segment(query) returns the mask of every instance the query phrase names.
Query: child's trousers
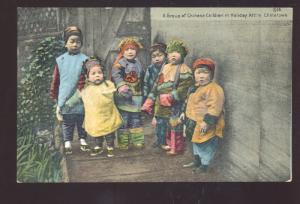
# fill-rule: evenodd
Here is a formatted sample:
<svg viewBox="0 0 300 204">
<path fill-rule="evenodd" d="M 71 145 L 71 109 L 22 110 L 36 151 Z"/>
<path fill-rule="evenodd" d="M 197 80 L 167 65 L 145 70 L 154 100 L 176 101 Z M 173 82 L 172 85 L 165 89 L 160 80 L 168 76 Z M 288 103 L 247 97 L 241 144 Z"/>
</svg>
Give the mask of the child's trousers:
<svg viewBox="0 0 300 204">
<path fill-rule="evenodd" d="M 219 141 L 219 137 L 217 136 L 215 136 L 213 137 L 207 141 L 202 143 L 193 143 L 193 153 L 194 155 L 198 155 L 201 159 L 201 164 L 204 165 L 209 165 L 212 159 L 213 159 L 217 149 Z"/>
<path fill-rule="evenodd" d="M 184 143 L 183 130 L 183 124 L 179 124 L 174 127 L 173 128 L 170 124 L 168 127 L 166 138 L 166 141 L 168 145 L 169 147 L 170 145 L 171 151 L 178 153 L 183 153 L 185 145 Z"/>
<path fill-rule="evenodd" d="M 156 116 L 155 119 L 156 117 L 156 126 L 155 130 L 157 138 L 157 144 L 160 145 L 166 145 L 166 137 L 168 130 L 169 123 L 168 125 L 169 118 L 165 118 Z"/>
<path fill-rule="evenodd" d="M 87 135 L 85 131 L 82 127 L 84 116 L 83 114 L 63 114 L 62 128 L 63 134 L 63 140 L 64 142 L 68 141 L 72 141 L 73 139 L 74 129 L 76 125 L 77 127 L 77 128 L 79 139 L 86 139 Z"/>
<path fill-rule="evenodd" d="M 119 129 L 118 134 L 118 145 L 120 149 L 128 149 L 130 143 L 131 143 L 135 146 L 143 146 L 144 144 L 144 135 L 142 125 L 141 117 L 141 113 L 139 112 L 129 112 L 120 110 L 120 113 L 123 119 L 123 124 L 121 128 Z"/>
<path fill-rule="evenodd" d="M 114 137 L 114 132 L 109 134 L 108 135 L 96 137 L 93 137 L 89 136 L 93 139 L 91 140 L 94 141 L 94 146 L 98 146 L 101 147 L 103 146 L 104 138 L 106 141 L 107 147 L 114 147 L 114 141 L 115 135 Z"/>
</svg>

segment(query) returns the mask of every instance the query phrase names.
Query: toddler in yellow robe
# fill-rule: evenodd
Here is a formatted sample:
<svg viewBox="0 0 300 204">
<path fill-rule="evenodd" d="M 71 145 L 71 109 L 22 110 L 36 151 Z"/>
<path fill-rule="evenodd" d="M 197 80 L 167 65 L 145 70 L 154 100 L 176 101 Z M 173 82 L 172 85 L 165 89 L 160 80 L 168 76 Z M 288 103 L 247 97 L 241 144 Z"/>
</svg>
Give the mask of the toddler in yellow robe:
<svg viewBox="0 0 300 204">
<path fill-rule="evenodd" d="M 122 124 L 122 119 L 120 114 L 115 104 L 113 95 L 116 90 L 115 85 L 110 81 L 104 79 L 103 68 L 101 64 L 99 59 L 95 57 L 89 57 L 84 64 L 85 69 L 88 81 L 84 89 L 79 94 L 79 91 L 77 97 L 82 99 L 84 106 L 85 114 L 83 126 L 88 134 L 94 141 L 94 146 L 90 154 L 92 156 L 100 155 L 103 151 L 103 142 L 105 137 L 107 148 L 107 157 L 114 157 L 113 151 L 115 132 Z M 74 103 L 76 101 L 74 98 L 74 101 L 69 100 Z M 67 104 L 71 106 L 72 104 Z"/>
</svg>

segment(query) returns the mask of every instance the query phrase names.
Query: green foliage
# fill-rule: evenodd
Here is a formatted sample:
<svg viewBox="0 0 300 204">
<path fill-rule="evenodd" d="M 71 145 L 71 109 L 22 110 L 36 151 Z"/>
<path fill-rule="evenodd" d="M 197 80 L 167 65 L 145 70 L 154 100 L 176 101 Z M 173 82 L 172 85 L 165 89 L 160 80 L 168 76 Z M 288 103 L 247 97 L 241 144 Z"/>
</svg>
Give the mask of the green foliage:
<svg viewBox="0 0 300 204">
<path fill-rule="evenodd" d="M 21 128 L 46 128 L 51 126 L 54 118 L 54 103 L 50 100 L 49 95 L 49 90 L 52 77 L 53 68 L 55 63 L 55 58 L 62 54 L 65 50 L 63 43 L 54 37 L 48 37 L 39 43 L 36 48 L 32 51 L 31 55 L 27 58 L 27 62 L 21 74 L 22 78 L 18 86 L 18 100 L 17 119 L 18 131 Z"/>
<path fill-rule="evenodd" d="M 17 180 L 23 182 L 57 182 L 61 178 L 59 168 L 59 159 L 58 152 L 51 152 L 47 146 L 42 144 L 38 144 L 36 136 L 36 130 L 52 128 L 55 120 L 54 101 L 53 103 L 49 96 L 49 90 L 52 77 L 53 69 L 55 62 L 55 58 L 65 52 L 65 49 L 62 42 L 54 37 L 48 37 L 41 41 L 29 56 L 21 74 L 22 78 L 18 84 L 17 115 Z"/>
<path fill-rule="evenodd" d="M 48 147 L 42 144 L 38 144 L 34 139 L 34 135 L 32 133 L 22 137 L 22 145 L 19 146 L 17 150 L 17 180 L 23 182 L 60 182 L 62 177 L 60 169 L 60 154 L 56 151 L 50 151 Z"/>
</svg>

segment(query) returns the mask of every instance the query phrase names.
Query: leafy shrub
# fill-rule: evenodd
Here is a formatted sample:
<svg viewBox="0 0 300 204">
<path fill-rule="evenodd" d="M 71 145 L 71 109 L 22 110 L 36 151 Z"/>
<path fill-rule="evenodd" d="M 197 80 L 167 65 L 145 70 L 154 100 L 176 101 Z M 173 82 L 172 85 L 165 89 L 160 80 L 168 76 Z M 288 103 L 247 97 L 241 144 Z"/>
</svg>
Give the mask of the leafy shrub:
<svg viewBox="0 0 300 204">
<path fill-rule="evenodd" d="M 62 54 L 65 50 L 62 42 L 55 37 L 48 37 L 40 42 L 27 59 L 25 66 L 21 69 L 22 75 L 21 73 L 22 78 L 18 84 L 17 115 L 17 180 L 23 182 L 47 182 L 58 181 L 60 177 L 59 168 L 59 161 L 60 159 L 55 152 L 51 152 L 46 145 L 38 144 L 36 137 L 37 132 L 42 129 L 53 129 L 55 118 L 54 104 L 49 97 L 49 90 L 52 77 L 53 69 L 55 62 L 55 58 Z"/>
<path fill-rule="evenodd" d="M 42 129 L 47 128 L 53 125 L 54 115 L 54 103 L 50 100 L 49 95 L 49 90 L 52 77 L 53 68 L 55 63 L 55 58 L 62 54 L 65 50 L 61 41 L 54 37 L 49 37 L 41 41 L 33 51 L 31 55 L 27 58 L 27 62 L 24 68 L 22 68 L 22 76 L 23 76 L 18 85 L 18 99 L 17 120 L 18 130 L 27 127 L 37 127 Z"/>
</svg>

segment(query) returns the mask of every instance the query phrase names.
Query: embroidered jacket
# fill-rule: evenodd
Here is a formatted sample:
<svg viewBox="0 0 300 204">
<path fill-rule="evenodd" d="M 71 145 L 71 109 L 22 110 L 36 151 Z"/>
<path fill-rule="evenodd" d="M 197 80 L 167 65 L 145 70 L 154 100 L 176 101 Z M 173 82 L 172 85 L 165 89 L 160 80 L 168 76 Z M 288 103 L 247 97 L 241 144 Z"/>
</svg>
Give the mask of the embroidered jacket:
<svg viewBox="0 0 300 204">
<path fill-rule="evenodd" d="M 143 83 L 144 71 L 140 62 L 137 58 L 131 61 L 129 61 L 123 57 L 112 68 L 112 79 L 115 84 L 117 89 L 126 84 L 129 88 L 128 94 L 127 92 L 125 96 L 118 93 L 117 92 L 115 100 L 117 105 L 119 109 L 130 112 L 140 112 L 141 107 L 142 103 L 142 87 Z"/>
<path fill-rule="evenodd" d="M 189 95 L 187 101 L 185 113 L 186 113 L 186 117 L 191 119 L 197 122 L 192 138 L 192 142 L 201 143 L 206 141 L 215 136 L 223 137 L 223 129 L 225 124 L 224 121 L 224 103 L 225 99 L 223 89 L 218 84 L 214 82 L 210 82 L 208 85 L 196 87 L 195 91 Z M 201 134 L 200 129 L 200 124 L 204 121 L 209 125 L 209 129 L 205 134 Z"/>
<path fill-rule="evenodd" d="M 158 77 L 159 77 L 158 83 L 156 87 L 147 97 L 152 98 L 155 102 L 155 108 L 154 115 L 162 117 L 170 117 L 174 115 L 174 111 L 180 112 L 182 104 L 183 104 L 186 98 L 187 93 L 188 89 L 193 83 L 192 72 L 190 68 L 185 64 L 180 64 L 179 76 L 179 80 L 176 89 L 173 89 L 173 85 L 175 82 L 176 69 L 177 65 L 174 65 L 170 63 L 165 65 L 162 69 L 163 69 Z M 177 106 L 175 108 L 163 106 L 160 103 L 159 98 L 160 94 L 171 94 L 173 106 Z"/>
<path fill-rule="evenodd" d="M 154 64 L 152 64 L 148 66 L 145 74 L 143 86 L 143 95 L 145 99 L 149 94 L 151 91 L 156 79 L 157 79 L 158 75 L 160 71 L 161 67 L 155 67 Z"/>
</svg>

